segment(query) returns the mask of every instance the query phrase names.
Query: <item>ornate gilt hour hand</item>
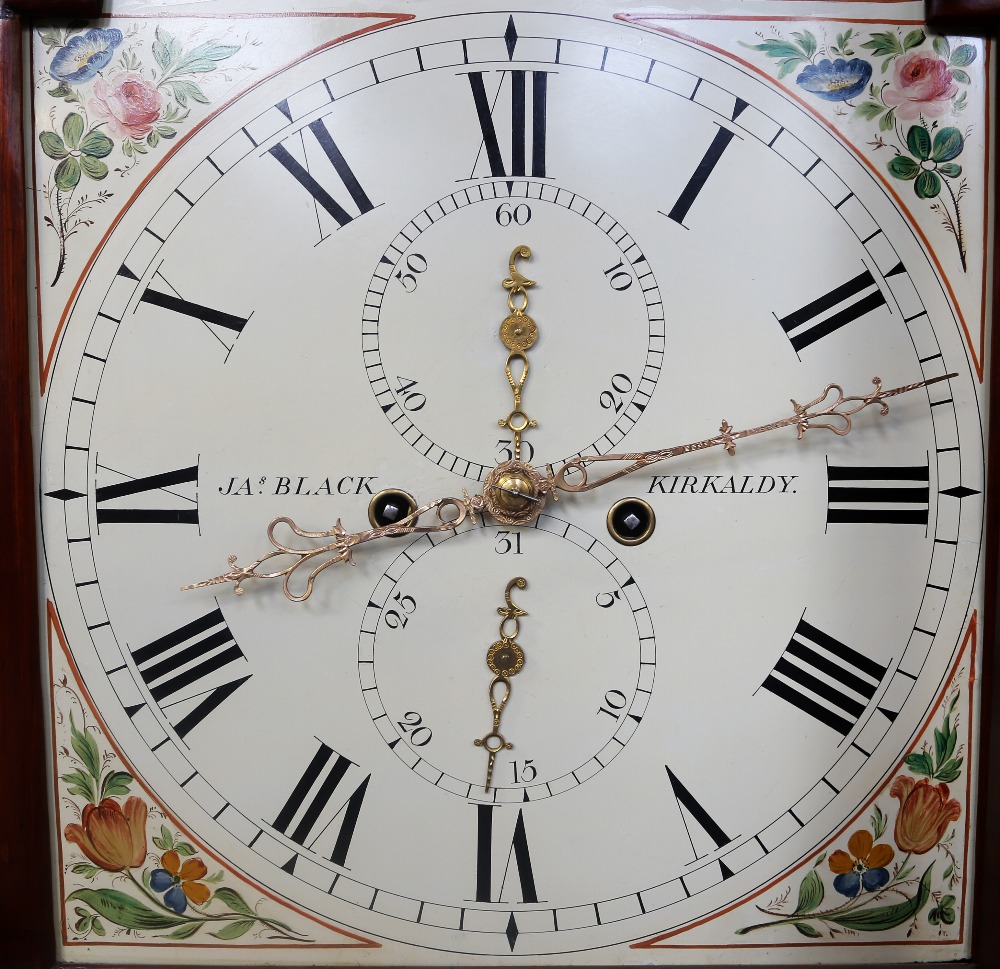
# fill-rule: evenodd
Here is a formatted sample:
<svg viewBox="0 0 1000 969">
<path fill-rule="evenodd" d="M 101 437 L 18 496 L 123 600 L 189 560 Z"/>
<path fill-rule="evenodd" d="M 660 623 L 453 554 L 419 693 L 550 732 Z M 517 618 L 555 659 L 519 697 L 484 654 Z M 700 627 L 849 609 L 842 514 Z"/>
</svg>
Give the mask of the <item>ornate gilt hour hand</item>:
<svg viewBox="0 0 1000 969">
<path fill-rule="evenodd" d="M 696 442 L 643 452 L 596 455 L 585 455 L 564 464 L 547 478 L 551 488 L 572 493 L 589 491 L 659 462 L 681 455 L 722 445 L 730 455 L 734 455 L 738 440 L 790 426 L 796 427 L 800 441 L 807 430 L 826 429 L 840 436 L 846 436 L 852 429 L 852 417 L 869 406 L 878 404 L 882 417 L 890 411 L 885 399 L 958 376 L 953 373 L 883 391 L 881 377 L 872 378 L 875 390 L 864 396 L 846 396 L 840 384 L 828 384 L 819 396 L 804 405 L 792 399 L 793 414 L 775 422 L 737 431 L 724 419 L 718 435 Z M 626 467 L 593 481 L 588 478 L 587 464 L 610 461 L 631 463 Z M 566 474 L 576 472 L 580 477 L 571 483 L 566 480 Z"/>
<path fill-rule="evenodd" d="M 510 678 L 520 672 L 525 662 L 524 652 L 516 641 L 519 631 L 519 618 L 528 614 L 514 604 L 511 597 L 512 590 L 515 586 L 520 589 L 526 588 L 527 582 L 523 577 L 515 577 L 506 586 L 505 593 L 506 607 L 498 607 L 497 612 L 502 618 L 500 625 L 500 639 L 492 644 L 487 653 L 486 660 L 488 667 L 494 674 L 488 689 L 489 699 L 493 716 L 492 730 L 482 738 L 474 740 L 474 745 L 485 749 L 488 754 L 488 761 L 485 788 L 486 793 L 490 790 L 496 754 L 503 749 L 512 749 L 513 745 L 499 733 L 502 714 L 510 697 L 511 687 Z M 508 633 L 506 625 L 510 622 L 514 623 L 513 630 Z M 503 696 L 498 698 L 498 687 L 503 688 Z"/>
<path fill-rule="evenodd" d="M 207 580 L 183 586 L 181 592 L 229 582 L 234 583 L 237 596 L 244 594 L 243 582 L 256 579 L 281 579 L 285 596 L 292 601 L 304 601 L 311 595 L 316 577 L 329 566 L 345 561 L 353 565 L 353 550 L 355 546 L 378 539 L 405 535 L 443 531 L 455 528 L 470 516 L 475 522 L 475 514 L 485 506 L 482 496 L 470 496 L 465 491 L 462 499 L 446 497 L 427 503 L 396 523 L 355 533 L 348 533 L 339 520 L 330 530 L 313 532 L 300 529 L 290 518 L 280 517 L 271 521 L 266 534 L 273 548 L 248 566 L 237 566 L 235 554 L 228 557 L 229 571 Z M 275 528 L 285 524 L 295 536 L 307 539 L 334 539 L 328 543 L 298 548 L 280 542 L 275 536 Z M 304 591 L 299 594 L 293 593 L 290 587 L 292 576 L 304 566 L 315 563 L 309 572 Z M 292 562 L 282 568 L 267 572 L 257 571 L 263 563 L 283 556 L 290 557 Z M 435 512 L 437 523 L 430 525 L 417 525 L 418 519 L 430 510 Z M 443 517 L 450 510 L 454 510 L 455 518 Z"/>
</svg>

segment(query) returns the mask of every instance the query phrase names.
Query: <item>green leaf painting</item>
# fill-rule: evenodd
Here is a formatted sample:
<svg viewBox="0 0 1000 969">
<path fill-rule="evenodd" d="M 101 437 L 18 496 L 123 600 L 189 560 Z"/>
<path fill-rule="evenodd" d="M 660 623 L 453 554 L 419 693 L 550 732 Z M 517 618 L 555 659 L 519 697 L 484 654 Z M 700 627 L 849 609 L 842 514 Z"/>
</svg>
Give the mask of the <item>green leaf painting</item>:
<svg viewBox="0 0 1000 969">
<path fill-rule="evenodd" d="M 953 798 L 942 773 L 957 780 L 962 768 L 953 717 L 959 690 L 954 688 L 942 706 L 943 717 L 933 730 L 933 748 L 909 755 L 904 763 L 909 773 L 898 774 L 888 787 L 890 812 L 873 803 L 868 826 L 853 831 L 845 846 L 822 852 L 799 882 L 795 908 L 790 907 L 791 888 L 778 901 L 760 909 L 769 919 L 739 928 L 736 935 L 792 929 L 808 939 L 840 939 L 843 933 L 886 933 L 906 927 L 908 935 L 921 923 L 937 931 L 957 921 L 955 886 L 961 883 L 959 860 L 952 847 L 956 831 L 951 825 L 961 817 L 961 805 Z M 914 135 L 913 149 L 932 155 L 938 148 L 943 154 L 955 148 L 947 134 L 938 145 L 933 138 Z M 946 860 L 939 877 L 935 860 L 925 863 L 920 878 L 915 877 L 913 866 L 932 851 L 944 855 Z"/>
<path fill-rule="evenodd" d="M 204 40 L 189 47 L 185 39 L 157 24 L 146 51 L 141 41 L 125 46 L 123 32 L 116 28 L 46 28 L 40 34 L 50 59 L 43 71 L 43 82 L 52 81 L 46 92 L 65 106 L 61 112 L 53 109 L 51 129 L 38 133 L 40 152 L 52 161 L 43 194 L 50 213 L 44 222 L 59 236 L 59 257 L 51 285 L 55 285 L 65 272 L 68 240 L 94 222 L 86 213 L 114 197 L 106 187 L 93 194 L 81 194 L 90 184 L 107 182 L 113 166 L 116 173 L 124 176 L 146 156 L 177 136 L 177 126 L 189 119 L 192 105 L 205 106 L 213 100 L 204 87 L 214 72 L 241 49 L 241 45 Z M 83 751 L 77 750 L 87 770 L 92 770 Z M 120 158 L 107 162 L 116 149 Z"/>
<path fill-rule="evenodd" d="M 71 802 L 76 820 L 63 827 L 68 874 L 78 886 L 65 895 L 66 926 L 77 940 L 106 936 L 109 924 L 138 938 L 153 937 L 159 942 L 183 943 L 201 932 L 223 943 L 266 932 L 268 938 L 289 942 L 310 942 L 309 936 L 264 912 L 265 904 L 251 905 L 239 891 L 224 883 L 227 874 L 221 870 L 210 872 L 197 847 L 165 821 L 151 821 L 152 810 L 143 798 L 130 794 L 133 776 L 116 763 L 116 754 L 102 747 L 100 732 L 80 719 L 81 698 L 64 685 L 74 704 L 68 716 L 69 746 L 61 748 L 59 756 L 67 768 L 60 773 L 61 803 Z M 78 122 L 70 122 L 63 130 L 64 143 L 82 141 Z M 150 853 L 150 843 L 158 854 Z"/>
<path fill-rule="evenodd" d="M 921 27 L 905 31 L 896 27 L 882 30 L 859 31 L 855 28 L 828 35 L 821 29 L 781 32 L 756 44 L 742 44 L 774 62 L 779 81 L 794 76 L 795 85 L 810 96 L 831 106 L 836 116 L 873 125 L 878 132 L 867 144 L 872 152 L 882 152 L 884 170 L 891 178 L 910 183 L 915 199 L 928 204 L 942 226 L 954 239 L 963 272 L 968 270 L 962 202 L 970 187 L 958 162 L 969 132 L 946 120 L 963 112 L 967 101 L 964 89 L 973 83 L 968 68 L 979 59 L 976 45 L 964 42 L 953 49 L 947 37 L 929 37 Z M 929 777 L 941 767 L 926 768 Z"/>
</svg>

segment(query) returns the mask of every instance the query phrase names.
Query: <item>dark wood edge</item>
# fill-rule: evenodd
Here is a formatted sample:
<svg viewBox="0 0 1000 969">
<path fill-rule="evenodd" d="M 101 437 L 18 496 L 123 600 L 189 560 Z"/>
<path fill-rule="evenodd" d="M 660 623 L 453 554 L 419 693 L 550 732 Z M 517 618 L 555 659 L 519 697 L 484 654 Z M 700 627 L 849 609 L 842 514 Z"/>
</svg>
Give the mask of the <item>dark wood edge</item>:
<svg viewBox="0 0 1000 969">
<path fill-rule="evenodd" d="M 0 620 L 4 624 L 0 649 L 0 683 L 4 692 L 0 706 L 0 760 L 4 774 L 0 806 L 0 923 L 6 926 L 0 947 L 5 948 L 9 965 L 31 967 L 51 966 L 54 955 L 52 889 L 51 885 L 42 693 L 38 648 L 39 624 L 35 537 L 34 463 L 29 411 L 30 389 L 25 193 L 22 136 L 21 18 L 0 6 L 0 303 L 0 490 L 5 502 L 5 531 L 11 538 L 0 557 Z"/>
<path fill-rule="evenodd" d="M 992 392 L 989 407 L 991 433 L 987 456 L 987 530 L 985 586 L 987 606 L 983 629 L 982 667 L 980 672 L 982 723 L 980 734 L 980 785 L 978 803 L 972 942 L 973 950 L 985 967 L 988 958 L 996 958 L 998 946 L 995 934 L 997 917 L 1000 913 L 1000 880 L 992 876 L 1000 867 L 1000 344 L 1000 243 L 1000 63 L 994 63 L 993 103 L 994 107 L 992 148 L 994 172 L 993 297 L 991 334 L 994 342 L 990 371 Z M 1000 21 L 999 0 L 993 3 Z M 1000 55 L 1000 44 L 996 44 L 994 56 Z M 999 38 L 1000 25 L 995 26 Z"/>
<path fill-rule="evenodd" d="M 22 113 L 22 15 L 92 18 L 100 8 L 100 0 L 16 0 L 0 4 L 0 492 L 7 505 L 4 516 L 12 542 L 0 557 L 0 761 L 5 775 L 0 787 L 0 960 L 5 969 L 49 969 L 55 965 L 55 907 L 50 872 L 49 809 L 40 657 L 35 517 L 35 465 L 30 428 L 30 320 L 26 276 L 27 260 L 35 257 L 27 249 Z M 987 608 L 982 631 L 982 729 L 972 964 L 987 969 L 996 959 L 995 926 L 1000 900 L 1000 772 L 1000 625 L 997 620 L 1000 582 L 1000 392 L 995 392 L 990 403 L 989 510 L 986 553 Z M 928 23 L 937 29 L 964 35 L 988 35 L 1000 32 L 1000 0 L 927 0 Z M 1000 200 L 1000 125 L 993 126 L 996 198 Z M 1000 232 L 994 232 L 994 292 L 1000 300 Z M 992 386 L 1000 391 L 1000 352 L 993 353 Z M 913 969 L 946 969 L 943 963 L 918 963 Z M 1000 307 L 993 306 L 993 324 L 1000 318 Z M 1000 103 L 1000 84 L 993 103 Z M 1000 339 L 1000 326 L 991 329 Z"/>
<path fill-rule="evenodd" d="M 103 7 L 103 0 L 6 0 L 1 6 L 25 20 L 53 17 L 71 18 L 77 20 L 95 19 L 101 15 Z"/>
<path fill-rule="evenodd" d="M 972 36 L 990 37 L 1000 35 L 1000 0 L 925 0 L 925 18 L 929 27 L 938 32 Z"/>
</svg>

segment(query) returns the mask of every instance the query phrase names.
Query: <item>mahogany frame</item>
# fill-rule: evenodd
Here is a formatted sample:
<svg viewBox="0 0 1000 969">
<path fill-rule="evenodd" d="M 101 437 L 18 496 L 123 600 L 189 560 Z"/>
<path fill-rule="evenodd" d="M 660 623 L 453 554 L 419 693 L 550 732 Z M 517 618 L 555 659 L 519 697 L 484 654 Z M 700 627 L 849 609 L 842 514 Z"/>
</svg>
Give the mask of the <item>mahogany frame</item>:
<svg viewBox="0 0 1000 969">
<path fill-rule="evenodd" d="M 22 64 L 23 29 L 32 22 L 49 18 L 90 19 L 100 15 L 101 0 L 0 0 L 0 496 L 9 510 L 4 516 L 9 539 L 0 557 L 0 757 L 4 777 L 0 783 L 0 964 L 11 969 L 54 969 L 55 960 L 57 912 L 51 865 L 43 690 L 40 659 L 35 464 L 31 434 L 29 344 L 33 331 L 29 312 L 27 223 Z M 999 943 L 993 933 L 1000 906 L 1000 654 L 998 619 L 1000 581 L 1000 392 L 989 401 L 991 431 L 988 446 L 986 565 L 986 608 L 983 627 L 982 720 L 972 942 L 972 967 L 994 966 Z M 1000 34 L 1000 0 L 925 0 L 928 25 L 950 34 L 987 36 Z M 991 334 L 1000 341 L 1000 219 L 995 219 Z M 1000 120 L 994 117 L 995 206 L 1000 198 Z M 1000 391 L 1000 349 L 992 354 L 992 386 Z M 1000 101 L 999 81 L 994 89 L 994 109 Z M 915 963 L 912 969 L 929 969 L 931 963 Z"/>
</svg>

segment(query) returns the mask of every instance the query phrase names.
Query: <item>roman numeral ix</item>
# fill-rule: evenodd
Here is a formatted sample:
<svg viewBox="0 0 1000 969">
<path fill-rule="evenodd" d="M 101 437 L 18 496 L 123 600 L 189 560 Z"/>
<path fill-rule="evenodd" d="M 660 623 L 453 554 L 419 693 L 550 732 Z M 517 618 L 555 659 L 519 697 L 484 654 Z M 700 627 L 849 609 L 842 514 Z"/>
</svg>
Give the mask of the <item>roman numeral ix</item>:
<svg viewBox="0 0 1000 969">
<path fill-rule="evenodd" d="M 114 484 L 97 487 L 95 493 L 97 525 L 116 523 L 158 523 L 199 525 L 197 492 L 192 499 L 171 489 L 181 485 L 193 483 L 197 487 L 198 477 L 198 465 L 143 477 L 134 478 Z M 114 505 L 120 499 L 162 491 L 166 499 L 161 506 L 147 507 L 140 502 L 141 507 Z"/>
</svg>

